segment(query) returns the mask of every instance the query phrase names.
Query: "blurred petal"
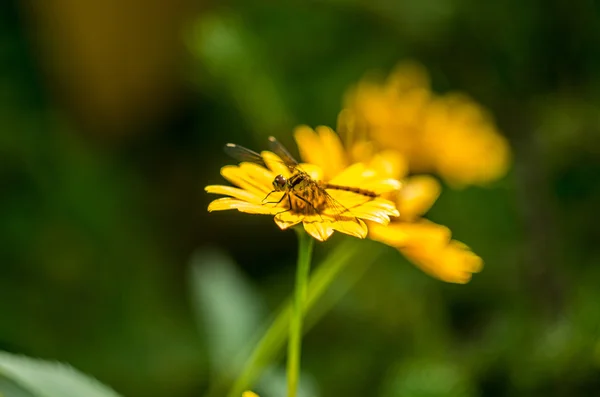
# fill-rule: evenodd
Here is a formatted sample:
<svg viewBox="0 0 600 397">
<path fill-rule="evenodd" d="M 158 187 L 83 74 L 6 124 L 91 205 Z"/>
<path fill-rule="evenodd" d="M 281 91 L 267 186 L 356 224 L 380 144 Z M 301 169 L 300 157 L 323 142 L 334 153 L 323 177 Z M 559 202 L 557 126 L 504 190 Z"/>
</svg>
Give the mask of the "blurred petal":
<svg viewBox="0 0 600 397">
<path fill-rule="evenodd" d="M 317 165 L 322 168 L 326 167 L 324 148 L 321 144 L 320 138 L 313 130 L 313 129 L 305 125 L 297 126 L 294 132 L 294 137 L 299 149 L 300 155 L 303 161 Z"/>
<path fill-rule="evenodd" d="M 387 193 L 399 190 L 402 186 L 401 182 L 395 179 L 383 179 L 379 180 L 377 179 L 373 179 L 369 181 L 366 181 L 359 186 L 362 188 L 373 192 L 378 195 Z"/>
<path fill-rule="evenodd" d="M 431 247 L 424 245 L 413 245 L 399 249 L 408 259 L 428 274 L 443 281 L 447 282 L 464 284 L 470 281 L 473 273 L 479 272 L 483 268 L 483 263 L 482 259 L 471 251 L 463 244 L 457 241 L 453 241 L 443 247 Z"/>
<path fill-rule="evenodd" d="M 386 226 L 370 223 L 369 226 L 369 238 L 397 248 L 407 246 L 413 244 L 435 246 L 439 247 L 447 245 L 451 236 L 451 232 L 447 227 L 424 220 L 422 220 L 416 223 L 402 222 L 392 222 Z"/>
<path fill-rule="evenodd" d="M 382 177 L 397 179 L 403 179 L 408 173 L 408 162 L 405 156 L 404 156 L 399 152 L 395 150 L 384 150 L 374 155 L 368 165 L 369 168 L 374 170 Z"/>
<path fill-rule="evenodd" d="M 318 181 L 323 179 L 323 171 L 321 167 L 317 165 L 313 164 L 306 163 L 302 163 L 301 165 L 300 163 L 300 170 L 306 173 L 313 179 Z"/>
<path fill-rule="evenodd" d="M 355 163 L 327 182 L 332 184 L 344 186 L 357 186 L 356 184 L 361 182 L 364 178 L 364 174 L 367 170 L 366 166 L 361 163 Z"/>
<path fill-rule="evenodd" d="M 347 164 L 346 154 L 340 138 L 331 128 L 324 126 L 318 126 L 315 133 L 309 126 L 298 126 L 294 133 L 297 144 L 298 144 L 301 156 L 304 161 L 318 165 L 323 171 L 323 178 L 329 179 L 341 172 Z"/>
<path fill-rule="evenodd" d="M 324 167 L 325 175 L 326 179 L 330 179 L 341 172 L 347 165 L 347 161 L 346 154 L 339 136 L 331 128 L 324 126 L 319 126 L 315 129 L 319 136 L 323 149 L 325 155 L 324 158 L 326 162 L 326 167 Z"/>
<path fill-rule="evenodd" d="M 400 214 L 400 219 L 406 221 L 412 221 L 426 213 L 436 201 L 441 192 L 441 187 L 438 181 L 434 178 L 429 176 L 422 175 L 408 178 L 399 192 L 396 204 Z"/>
</svg>

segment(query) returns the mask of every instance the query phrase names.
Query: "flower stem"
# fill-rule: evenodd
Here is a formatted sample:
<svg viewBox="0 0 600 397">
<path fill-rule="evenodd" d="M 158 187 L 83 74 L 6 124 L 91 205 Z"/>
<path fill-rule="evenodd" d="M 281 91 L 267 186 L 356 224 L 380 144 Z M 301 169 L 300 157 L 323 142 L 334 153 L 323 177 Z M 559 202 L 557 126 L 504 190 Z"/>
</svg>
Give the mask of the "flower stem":
<svg viewBox="0 0 600 397">
<path fill-rule="evenodd" d="M 287 370 L 287 375 L 288 397 L 296 397 L 299 380 L 300 370 L 301 346 L 302 335 L 303 309 L 307 294 L 308 278 L 310 270 L 310 265 L 314 243 L 314 239 L 303 230 L 297 230 L 299 246 L 293 308 L 289 331 Z"/>
</svg>

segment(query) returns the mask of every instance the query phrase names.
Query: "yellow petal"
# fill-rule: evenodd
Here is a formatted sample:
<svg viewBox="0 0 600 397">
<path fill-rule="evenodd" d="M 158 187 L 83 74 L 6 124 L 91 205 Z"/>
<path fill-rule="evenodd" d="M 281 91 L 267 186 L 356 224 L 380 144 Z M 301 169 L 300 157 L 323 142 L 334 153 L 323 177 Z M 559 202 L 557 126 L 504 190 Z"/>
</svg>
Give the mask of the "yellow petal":
<svg viewBox="0 0 600 397">
<path fill-rule="evenodd" d="M 390 222 L 390 216 L 398 216 L 398 212 L 392 202 L 388 200 L 378 198 L 376 199 L 365 203 L 356 207 L 353 207 L 350 212 L 355 216 L 362 219 L 371 221 L 386 225 Z"/>
<path fill-rule="evenodd" d="M 447 227 L 424 220 L 416 223 L 402 222 L 392 222 L 386 226 L 380 225 L 373 223 L 369 223 L 369 238 L 397 248 L 407 246 L 413 244 L 435 246 L 439 247 L 447 245 L 451 236 L 451 232 Z"/>
<path fill-rule="evenodd" d="M 318 126 L 315 133 L 309 126 L 298 126 L 295 131 L 294 134 L 302 159 L 307 162 L 319 166 L 323 171 L 322 175 L 327 181 L 342 171 L 347 164 L 347 158 L 345 150 L 339 137 L 331 128 L 324 126 Z"/>
<path fill-rule="evenodd" d="M 241 201 L 236 199 L 235 199 L 227 197 L 228 198 L 221 198 L 214 200 L 209 204 L 208 209 L 209 212 L 216 211 L 225 210 L 236 209 L 236 205 Z"/>
<path fill-rule="evenodd" d="M 353 220 L 341 221 L 332 222 L 333 229 L 346 234 L 362 239 L 366 237 L 368 230 L 366 224 L 360 219 L 357 218 Z"/>
<path fill-rule="evenodd" d="M 408 178 L 404 185 L 399 192 L 396 204 L 399 211 L 401 220 L 411 221 L 426 213 L 436 201 L 439 196 L 441 191 L 441 187 L 438 181 L 432 177 L 423 175 Z"/>
<path fill-rule="evenodd" d="M 221 175 L 231 183 L 255 195 L 259 196 L 261 195 L 266 196 L 272 189 L 272 187 L 257 180 L 250 174 L 238 166 L 226 166 L 221 169 Z"/>
<path fill-rule="evenodd" d="M 400 189 L 401 185 L 400 181 L 390 178 L 383 179 L 375 170 L 367 168 L 363 163 L 355 163 L 346 169 L 328 182 L 329 184 L 342 186 L 357 187 L 374 192 L 378 195 Z"/>
<path fill-rule="evenodd" d="M 323 171 L 321 167 L 317 165 L 308 163 L 304 163 L 300 164 L 300 170 L 306 173 L 313 179 L 317 181 L 322 180 L 324 176 Z"/>
<path fill-rule="evenodd" d="M 320 241 L 324 241 L 328 239 L 334 231 L 330 222 L 303 222 L 304 228 L 306 232 L 314 238 Z"/>
<path fill-rule="evenodd" d="M 326 166 L 324 168 L 326 178 L 330 179 L 341 172 L 347 165 L 347 159 L 345 151 L 339 136 L 331 128 L 324 126 L 319 126 L 315 129 L 319 136 L 325 155 Z"/>
<path fill-rule="evenodd" d="M 205 191 L 208 193 L 225 195 L 233 197 L 243 201 L 254 203 L 260 203 L 263 198 L 244 190 L 230 186 L 216 185 L 205 186 Z"/>
<path fill-rule="evenodd" d="M 352 210 L 354 208 L 373 200 L 373 197 L 368 196 L 348 191 L 328 188 L 326 191 L 333 200 L 335 204 L 331 204 L 330 206 L 338 209 L 340 208 L 344 208 L 348 210 Z"/>
<path fill-rule="evenodd" d="M 313 131 L 313 129 L 305 125 L 300 125 L 294 131 L 294 137 L 299 149 L 300 155 L 303 161 L 320 166 L 322 168 L 327 165 L 325 159 L 326 154 L 325 152 L 319 136 Z"/>
<path fill-rule="evenodd" d="M 275 223 L 280 227 L 280 229 L 284 230 L 297 224 L 301 222 L 304 218 L 304 216 L 295 214 L 291 211 L 287 211 L 283 210 L 285 211 L 277 213 L 274 219 Z"/>
<path fill-rule="evenodd" d="M 337 185 L 348 186 L 356 186 L 357 182 L 359 183 L 365 179 L 364 174 L 367 170 L 366 166 L 362 163 L 355 163 L 347 168 L 332 179 L 327 182 Z"/>
<path fill-rule="evenodd" d="M 270 189 L 272 188 L 272 183 L 275 178 L 276 174 L 265 168 L 264 167 L 254 163 L 243 162 L 239 164 L 239 168 L 247 175 L 258 182 L 260 184 Z"/>
<path fill-rule="evenodd" d="M 399 190 L 402 186 L 401 182 L 395 179 L 373 179 L 360 184 L 361 188 L 371 191 L 379 195 Z"/>
<path fill-rule="evenodd" d="M 275 175 L 282 175 L 287 178 L 291 175 L 288 167 L 283 161 L 280 157 L 273 153 L 268 151 L 262 151 L 261 155 L 266 164 L 273 173 Z"/>
<path fill-rule="evenodd" d="M 408 162 L 405 156 L 402 155 L 399 151 L 393 150 L 383 150 L 372 157 L 368 165 L 369 168 L 375 170 L 380 176 L 388 178 L 401 179 L 405 177 L 408 173 Z"/>
<path fill-rule="evenodd" d="M 242 393 L 242 397 L 260 397 L 255 393 L 254 393 L 251 391 L 246 391 Z"/>
<path fill-rule="evenodd" d="M 376 151 L 375 145 L 370 141 L 363 140 L 359 140 L 351 144 L 352 145 L 348 148 L 350 157 L 353 162 L 360 162 L 365 163 L 370 162 L 373 158 Z"/>
<path fill-rule="evenodd" d="M 216 211 L 236 209 L 239 211 L 254 214 L 273 214 L 277 209 L 270 208 L 259 204 L 250 203 L 243 201 L 227 197 L 228 198 L 221 198 L 213 201 L 209 204 L 208 209 L 209 212 Z"/>
<path fill-rule="evenodd" d="M 482 269 L 483 263 L 482 259 L 471 251 L 463 244 L 454 240 L 443 248 L 415 245 L 399 249 L 407 258 L 418 266 L 426 273 L 443 281 L 447 282 L 464 284 L 471 280 L 472 274 L 478 272 Z"/>
<path fill-rule="evenodd" d="M 471 278 L 471 274 L 480 271 L 483 264 L 482 260 L 465 245 L 455 240 L 450 241 L 451 234 L 448 228 L 425 220 L 415 223 L 403 222 L 393 222 L 386 226 L 369 223 L 369 238 L 382 242 L 395 247 L 412 262 L 426 273 L 443 281 L 455 283 L 467 283 Z"/>
</svg>

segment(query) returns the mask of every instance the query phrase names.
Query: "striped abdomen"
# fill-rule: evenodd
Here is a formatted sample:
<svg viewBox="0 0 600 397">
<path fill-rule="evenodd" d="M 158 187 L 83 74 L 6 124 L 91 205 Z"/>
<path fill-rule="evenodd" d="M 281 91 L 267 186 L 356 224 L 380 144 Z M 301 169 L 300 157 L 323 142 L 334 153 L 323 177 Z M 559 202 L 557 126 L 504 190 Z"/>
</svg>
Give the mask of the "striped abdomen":
<svg viewBox="0 0 600 397">
<path fill-rule="evenodd" d="M 327 183 L 322 183 L 322 187 L 326 189 L 331 189 L 338 190 L 347 191 L 366 196 L 371 197 L 376 197 L 378 196 L 375 192 L 368 190 L 355 187 L 344 186 L 331 184 Z"/>
</svg>

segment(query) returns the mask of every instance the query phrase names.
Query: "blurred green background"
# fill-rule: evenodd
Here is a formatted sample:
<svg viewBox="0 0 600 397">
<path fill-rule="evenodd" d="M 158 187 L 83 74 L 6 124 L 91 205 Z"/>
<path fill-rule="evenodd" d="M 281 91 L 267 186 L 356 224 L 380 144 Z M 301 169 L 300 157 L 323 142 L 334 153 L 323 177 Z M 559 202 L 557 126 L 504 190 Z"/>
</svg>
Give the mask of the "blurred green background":
<svg viewBox="0 0 600 397">
<path fill-rule="evenodd" d="M 280 232 L 271 219 L 231 212 L 208 214 L 204 185 L 223 182 L 218 169 L 230 162 L 220 148 L 228 141 L 261 150 L 268 135 L 275 135 L 295 151 L 290 131 L 298 124 L 334 126 L 345 90 L 371 69 L 386 73 L 400 60 L 417 59 L 430 71 L 435 92 L 464 91 L 491 110 L 513 148 L 514 164 L 508 176 L 487 188 L 445 189 L 428 217 L 447 226 L 485 260 L 486 268 L 465 286 L 449 285 L 427 277 L 390 248 L 306 337 L 302 357 L 308 388 L 320 396 L 600 396 L 600 44 L 600 5 L 593 0 L 480 2 L 472 0 L 350 0 L 291 2 L 102 1 L 59 0 L 48 2 L 0 1 L 0 349 L 69 363 L 128 396 L 197 396 L 206 391 L 216 371 L 215 349 L 230 342 L 215 324 L 226 309 L 239 321 L 240 298 L 258 302 L 247 322 L 248 330 L 266 319 L 291 292 L 296 252 L 294 232 Z M 316 263 L 344 236 L 317 246 Z M 223 264 L 194 272 L 191 262 Z"/>
</svg>

